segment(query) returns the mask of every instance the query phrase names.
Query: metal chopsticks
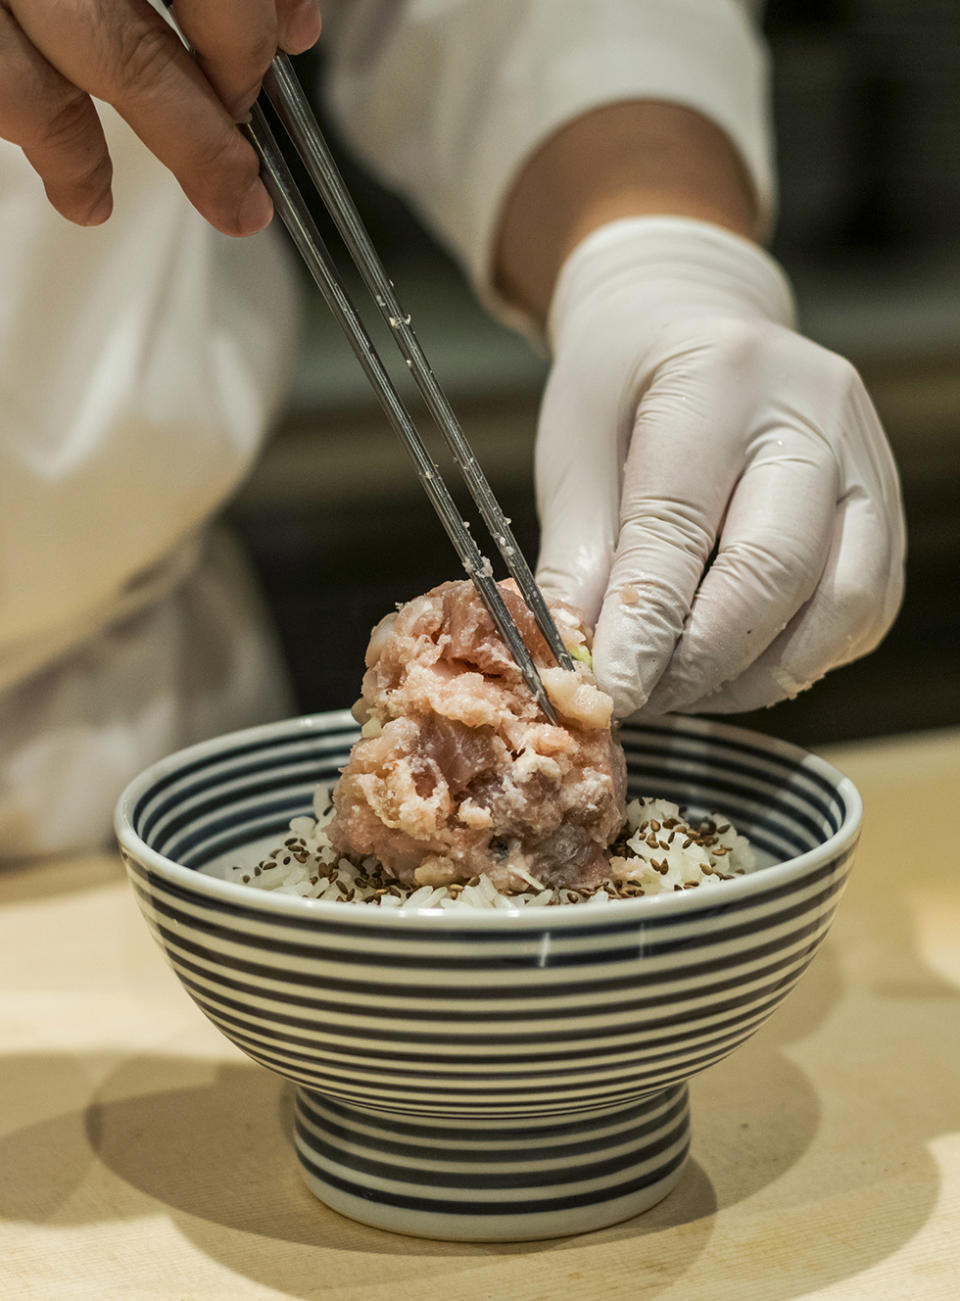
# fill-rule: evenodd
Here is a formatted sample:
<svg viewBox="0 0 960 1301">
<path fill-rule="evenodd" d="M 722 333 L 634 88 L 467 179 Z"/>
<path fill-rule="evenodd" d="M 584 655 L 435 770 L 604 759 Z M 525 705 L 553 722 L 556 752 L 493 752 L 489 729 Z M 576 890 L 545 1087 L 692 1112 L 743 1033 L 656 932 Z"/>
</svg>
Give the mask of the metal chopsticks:
<svg viewBox="0 0 960 1301">
<path fill-rule="evenodd" d="M 413 329 L 410 315 L 403 310 L 322 134 L 288 57 L 280 52 L 265 75 L 264 88 L 270 102 L 294 144 L 359 273 L 393 336 L 503 559 L 558 663 L 567 670 L 574 667 L 538 586 L 506 519 L 449 403 L 430 366 Z"/>
<path fill-rule="evenodd" d="M 496 544 L 559 665 L 571 670 L 572 662 L 532 574 L 487 481 L 431 369 L 342 180 L 287 57 L 279 53 L 264 80 L 264 90 L 291 139 L 409 367 Z M 497 586 L 489 561 L 482 556 L 389 376 L 347 292 L 259 103 L 243 129 L 260 158 L 264 182 L 284 223 L 333 314 L 344 331 L 388 419 L 413 460 L 420 481 L 460 559 L 547 718 L 558 721 L 535 666 Z"/>
</svg>

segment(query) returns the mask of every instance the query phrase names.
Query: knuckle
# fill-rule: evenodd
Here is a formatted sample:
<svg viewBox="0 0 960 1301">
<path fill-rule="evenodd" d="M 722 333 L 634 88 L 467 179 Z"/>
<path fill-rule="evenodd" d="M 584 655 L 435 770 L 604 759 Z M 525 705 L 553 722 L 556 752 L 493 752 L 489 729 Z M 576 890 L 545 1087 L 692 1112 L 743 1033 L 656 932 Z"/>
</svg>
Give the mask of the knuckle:
<svg viewBox="0 0 960 1301">
<path fill-rule="evenodd" d="M 240 219 L 240 205 L 244 195 L 256 181 L 259 174 L 256 156 L 237 131 L 231 127 L 213 139 L 195 145 L 191 160 L 190 177 L 185 186 L 188 196 L 206 217 L 221 231 L 228 234 L 242 234 Z"/>
<path fill-rule="evenodd" d="M 774 599 L 787 599 L 795 603 L 811 593 L 815 578 L 810 543 L 799 536 L 791 537 L 784 534 L 770 537 L 761 535 L 733 540 L 722 546 L 712 566 L 715 579 L 725 575 L 732 583 L 741 584 L 747 579 L 751 587 Z"/>
<path fill-rule="evenodd" d="M 278 41 L 278 29 L 275 22 L 271 27 L 255 32 L 251 32 L 237 53 L 239 57 L 262 73 L 269 65 L 276 52 Z"/>
<path fill-rule="evenodd" d="M 177 40 L 164 25 L 158 26 L 147 22 L 132 31 L 121 30 L 115 79 L 115 92 L 122 97 L 152 89 L 167 78 L 176 53 L 173 43 Z"/>
<path fill-rule="evenodd" d="M 889 577 L 881 595 L 873 594 L 869 604 L 869 612 L 864 615 L 864 623 L 870 623 L 865 635 L 863 654 L 869 653 L 879 645 L 895 622 L 900 612 L 905 594 L 905 576 L 903 566 L 899 565 L 894 568 Z"/>
<path fill-rule="evenodd" d="M 889 628 L 889 623 L 878 621 L 867 633 L 860 642 L 856 644 L 854 651 L 850 654 L 850 658 L 858 658 L 869 654 L 876 650 L 884 639 Z"/>
<path fill-rule="evenodd" d="M 65 100 L 45 122 L 43 131 L 44 143 L 49 147 L 70 149 L 85 141 L 91 128 L 90 113 L 90 102 L 86 95 L 79 92 Z"/>
<path fill-rule="evenodd" d="M 78 94 L 68 98 L 57 107 L 43 125 L 42 134 L 27 152 L 45 178 L 45 185 L 57 195 L 59 202 L 69 209 L 72 218 L 81 221 L 92 215 L 110 190 L 113 171 L 111 159 L 96 125 L 90 103 L 85 95 Z"/>
<path fill-rule="evenodd" d="M 248 176 L 251 185 L 258 174 L 256 159 L 251 150 L 245 148 L 241 137 L 232 127 L 215 137 L 196 144 L 196 163 L 199 170 L 207 175 L 224 177 L 232 194 L 236 186 L 241 186 Z"/>
<path fill-rule="evenodd" d="M 851 361 L 840 354 L 832 352 L 826 352 L 827 365 L 832 379 L 841 392 L 849 393 L 863 387 L 862 379 L 857 369 Z"/>
<path fill-rule="evenodd" d="M 851 639 L 861 637 L 879 617 L 883 604 L 883 596 L 871 585 L 853 580 L 835 584 L 831 595 L 831 602 L 837 625 L 844 630 Z"/>
<path fill-rule="evenodd" d="M 631 500 L 629 495 L 625 493 L 622 506 L 621 529 L 624 544 L 658 544 L 702 560 L 711 550 L 713 543 L 713 533 L 699 508 L 692 504 L 678 500 L 659 499 L 655 502 Z"/>
<path fill-rule="evenodd" d="M 197 47 L 202 54 L 201 66 L 220 98 L 231 112 L 238 114 L 246 111 L 259 94 L 262 79 L 278 49 L 278 32 L 275 23 L 271 27 L 246 28 L 217 34 L 216 39 L 210 34 L 205 42 Z"/>
<path fill-rule="evenodd" d="M 74 185 L 78 192 L 78 197 L 82 198 L 82 214 L 85 218 L 91 215 L 111 189 L 113 170 L 109 155 L 103 154 Z"/>
<path fill-rule="evenodd" d="M 623 628 L 634 628 L 638 619 L 642 619 L 644 640 L 649 645 L 672 650 L 681 634 L 688 610 L 689 599 L 685 584 L 663 575 L 653 575 L 648 572 L 635 572 L 630 565 L 618 558 L 608 587 L 604 605 L 605 618 L 619 621 Z M 630 604 L 624 603 L 624 594 L 628 592 Z"/>
<path fill-rule="evenodd" d="M 887 586 L 883 610 L 885 630 L 893 624 L 900 612 L 906 592 L 906 577 L 904 561 L 901 559 L 895 564 Z"/>
<path fill-rule="evenodd" d="M 755 360 L 763 345 L 762 335 L 753 321 L 737 317 L 722 317 L 711 323 L 711 331 L 716 349 L 722 356 L 726 363 L 736 366 L 748 366 Z"/>
<path fill-rule="evenodd" d="M 84 219 L 90 216 L 110 190 L 113 170 L 109 155 L 104 154 L 77 175 L 71 178 L 70 187 L 73 208 L 80 218 Z"/>
<path fill-rule="evenodd" d="M 201 178 L 201 185 L 196 188 L 202 211 L 223 232 L 229 234 L 242 234 L 240 222 L 240 204 L 243 196 L 256 181 L 258 170 L 255 157 L 247 159 L 244 151 L 240 149 L 229 139 L 211 146 L 197 159 L 197 170 Z M 237 137 L 238 144 L 243 142 Z"/>
</svg>

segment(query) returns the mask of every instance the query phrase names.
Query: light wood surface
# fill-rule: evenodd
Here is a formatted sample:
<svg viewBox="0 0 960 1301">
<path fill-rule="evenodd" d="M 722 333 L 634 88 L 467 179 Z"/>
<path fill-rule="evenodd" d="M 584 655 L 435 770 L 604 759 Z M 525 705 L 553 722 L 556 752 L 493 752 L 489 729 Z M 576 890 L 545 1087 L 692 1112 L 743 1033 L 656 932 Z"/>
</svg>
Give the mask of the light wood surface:
<svg viewBox="0 0 960 1301">
<path fill-rule="evenodd" d="M 828 755 L 859 784 L 866 801 L 865 831 L 853 877 L 828 942 L 792 997 L 752 1041 L 694 1083 L 694 1155 L 675 1193 L 643 1217 L 589 1236 L 510 1246 L 460 1245 L 405 1239 L 356 1225 L 325 1209 L 301 1185 L 289 1147 L 290 1095 L 281 1082 L 243 1058 L 203 1019 L 164 963 L 136 909 L 117 858 L 104 856 L 0 870 L 0 1297 L 62 1301 L 244 1301 L 248 1298 L 327 1298 L 362 1301 L 550 1301 L 554 1298 L 656 1298 L 660 1301 L 895 1301 L 957 1298 L 960 1245 L 960 731 L 947 731 L 833 750 Z"/>
</svg>

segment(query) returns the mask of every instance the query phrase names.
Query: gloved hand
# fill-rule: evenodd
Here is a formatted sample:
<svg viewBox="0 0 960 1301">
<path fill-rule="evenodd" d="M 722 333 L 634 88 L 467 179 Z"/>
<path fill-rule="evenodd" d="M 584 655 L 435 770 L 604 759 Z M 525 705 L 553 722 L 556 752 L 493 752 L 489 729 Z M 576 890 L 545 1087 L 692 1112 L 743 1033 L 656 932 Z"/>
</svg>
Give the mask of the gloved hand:
<svg viewBox="0 0 960 1301">
<path fill-rule="evenodd" d="M 548 322 L 554 360 L 542 407 L 535 458 L 543 541 L 538 576 L 545 590 L 573 602 L 596 624 L 594 662 L 599 682 L 614 697 L 616 714 L 748 710 L 794 696 L 832 668 L 873 650 L 892 623 L 902 596 L 905 531 L 896 469 L 877 415 L 853 366 L 794 332 L 791 291 L 778 265 L 756 245 L 710 223 L 680 218 L 641 217 L 613 222 L 590 235 L 571 253 L 558 278 Z"/>
<path fill-rule="evenodd" d="M 315 0 L 177 0 L 174 12 L 196 55 L 194 59 L 162 16 L 141 0 L 5 0 L 0 5 L 0 137 L 19 145 L 43 181 L 49 200 L 63 216 L 82 225 L 100 224 L 111 212 L 111 162 L 92 96 L 111 104 L 157 157 L 173 171 L 193 205 L 222 233 L 245 236 L 268 224 L 273 211 L 253 149 L 233 126 L 246 115 L 257 94 L 261 79 L 278 47 L 295 54 L 313 45 L 320 33 L 320 14 Z"/>
</svg>

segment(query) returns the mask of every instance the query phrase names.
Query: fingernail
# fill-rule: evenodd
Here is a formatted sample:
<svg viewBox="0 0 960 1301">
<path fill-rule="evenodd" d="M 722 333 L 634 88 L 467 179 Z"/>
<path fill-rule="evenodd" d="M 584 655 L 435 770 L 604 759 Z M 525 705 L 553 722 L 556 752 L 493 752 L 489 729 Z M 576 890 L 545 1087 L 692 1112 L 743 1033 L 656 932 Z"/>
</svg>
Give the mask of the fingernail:
<svg viewBox="0 0 960 1301">
<path fill-rule="evenodd" d="M 292 14 L 284 26 L 282 46 L 287 53 L 296 54 L 303 52 L 315 44 L 321 33 L 321 12 L 315 0 L 305 0 Z"/>
<path fill-rule="evenodd" d="M 273 214 L 273 203 L 262 182 L 258 179 L 251 186 L 241 202 L 238 212 L 237 220 L 238 234 L 249 235 L 264 229 L 271 221 Z"/>
</svg>

